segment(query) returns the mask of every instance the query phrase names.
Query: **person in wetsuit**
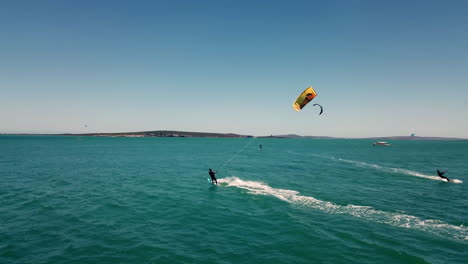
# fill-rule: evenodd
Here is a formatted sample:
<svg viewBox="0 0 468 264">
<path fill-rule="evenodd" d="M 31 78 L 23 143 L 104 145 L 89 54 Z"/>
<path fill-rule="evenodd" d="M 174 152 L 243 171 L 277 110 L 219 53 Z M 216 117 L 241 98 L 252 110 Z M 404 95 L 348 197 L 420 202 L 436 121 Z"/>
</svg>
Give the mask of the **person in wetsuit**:
<svg viewBox="0 0 468 264">
<path fill-rule="evenodd" d="M 209 174 L 211 178 L 211 182 L 217 184 L 217 180 L 215 176 L 216 172 L 212 171 L 212 170 L 210 167 L 208 174 L 209 172 Z"/>
<path fill-rule="evenodd" d="M 446 174 L 444 173 L 446 172 L 442 172 L 438 170 L 436 170 L 439 177 L 440 177 L 447 180 L 448 181 L 450 181 L 450 179 L 442 175 Z"/>
</svg>

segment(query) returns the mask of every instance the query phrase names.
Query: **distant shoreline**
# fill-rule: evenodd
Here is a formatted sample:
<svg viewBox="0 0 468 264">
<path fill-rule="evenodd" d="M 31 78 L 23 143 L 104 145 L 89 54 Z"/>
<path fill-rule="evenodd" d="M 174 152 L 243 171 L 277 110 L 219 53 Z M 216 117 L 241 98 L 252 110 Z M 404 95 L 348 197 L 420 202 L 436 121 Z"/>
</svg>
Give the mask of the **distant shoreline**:
<svg viewBox="0 0 468 264">
<path fill-rule="evenodd" d="M 293 138 L 312 139 L 363 139 L 379 141 L 386 140 L 459 140 L 468 140 L 467 138 L 441 137 L 430 137 L 408 136 L 392 136 L 376 137 L 354 138 L 319 136 L 302 136 L 294 134 L 280 135 L 260 136 L 244 135 L 232 133 L 222 133 L 200 132 L 177 131 L 165 130 L 158 130 L 154 131 L 128 132 L 106 133 L 84 133 L 74 134 L 70 133 L 60 134 L 36 133 L 0 133 L 0 135 L 32 135 L 55 136 L 78 136 L 101 137 L 127 137 L 131 138 L 152 137 L 187 137 L 210 138 L 272 138 L 289 139 Z"/>
<path fill-rule="evenodd" d="M 254 136 L 247 135 L 243 135 L 231 133 L 220 133 L 198 132 L 177 131 L 161 130 L 156 131 L 152 131 L 132 132 L 107 133 L 96 133 L 74 134 L 61 134 L 59 135 L 72 136 L 85 136 L 106 137 L 202 137 L 225 138 L 251 138 Z"/>
</svg>

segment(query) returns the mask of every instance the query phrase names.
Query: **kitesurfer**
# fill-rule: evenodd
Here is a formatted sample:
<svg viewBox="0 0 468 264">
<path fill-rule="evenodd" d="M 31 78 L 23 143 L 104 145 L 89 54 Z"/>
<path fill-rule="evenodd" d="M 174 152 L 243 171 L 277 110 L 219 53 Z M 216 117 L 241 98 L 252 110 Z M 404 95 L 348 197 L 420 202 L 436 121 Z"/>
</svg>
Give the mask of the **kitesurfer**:
<svg viewBox="0 0 468 264">
<path fill-rule="evenodd" d="M 212 170 L 210 167 L 208 174 L 209 172 L 209 174 L 211 178 L 211 182 L 217 184 L 217 180 L 215 176 L 216 172 L 212 171 Z"/>
<path fill-rule="evenodd" d="M 262 149 L 262 145 L 260 143 L 259 148 L 261 151 Z"/>
<path fill-rule="evenodd" d="M 436 170 L 439 177 L 440 177 L 447 180 L 448 181 L 450 181 L 450 179 L 444 176 L 443 175 L 447 172 L 442 172 L 438 170 Z"/>
</svg>

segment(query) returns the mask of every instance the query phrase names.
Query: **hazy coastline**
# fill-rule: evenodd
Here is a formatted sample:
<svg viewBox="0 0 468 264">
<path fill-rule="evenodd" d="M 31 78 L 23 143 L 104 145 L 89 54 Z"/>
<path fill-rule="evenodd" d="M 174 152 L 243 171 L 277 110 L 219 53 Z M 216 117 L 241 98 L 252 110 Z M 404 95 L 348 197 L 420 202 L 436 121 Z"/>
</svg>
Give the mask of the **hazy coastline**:
<svg viewBox="0 0 468 264">
<path fill-rule="evenodd" d="M 295 134 L 277 135 L 261 136 L 245 135 L 233 133 L 196 132 L 184 131 L 160 130 L 156 130 L 154 131 L 124 132 L 100 133 L 22 133 L 0 133 L 0 135 L 33 135 L 56 136 L 78 136 L 101 137 L 194 137 L 217 138 L 291 138 L 316 139 L 366 139 L 379 141 L 384 140 L 468 140 L 467 138 L 445 137 L 432 137 L 410 136 L 391 136 L 369 137 L 341 137 L 319 136 L 304 136 Z"/>
</svg>

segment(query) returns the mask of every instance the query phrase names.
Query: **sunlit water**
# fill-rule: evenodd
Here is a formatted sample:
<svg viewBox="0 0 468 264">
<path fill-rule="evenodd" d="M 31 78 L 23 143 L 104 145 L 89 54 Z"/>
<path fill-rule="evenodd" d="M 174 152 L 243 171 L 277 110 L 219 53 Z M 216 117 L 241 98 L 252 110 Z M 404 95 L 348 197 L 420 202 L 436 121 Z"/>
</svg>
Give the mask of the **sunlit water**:
<svg viewBox="0 0 468 264">
<path fill-rule="evenodd" d="M 0 263 L 465 263 L 468 258 L 468 141 L 391 141 L 392 147 L 373 146 L 370 140 L 257 139 L 175 138 L 114 138 L 27 136 L 0 136 Z M 207 181 L 209 167 L 218 172 L 219 183 L 216 187 Z M 436 175 L 435 169 L 444 170 L 452 181 L 447 183 Z"/>
</svg>

